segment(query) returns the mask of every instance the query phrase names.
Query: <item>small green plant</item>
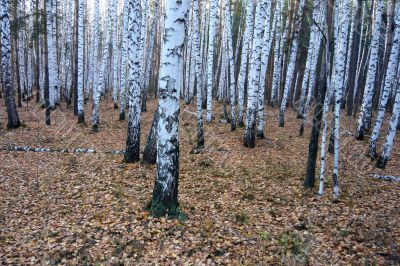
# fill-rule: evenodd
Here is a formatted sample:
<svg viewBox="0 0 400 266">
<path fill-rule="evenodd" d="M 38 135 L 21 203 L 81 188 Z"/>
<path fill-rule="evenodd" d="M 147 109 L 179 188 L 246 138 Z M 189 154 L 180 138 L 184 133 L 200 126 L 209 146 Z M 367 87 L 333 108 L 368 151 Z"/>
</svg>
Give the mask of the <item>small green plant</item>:
<svg viewBox="0 0 400 266">
<path fill-rule="evenodd" d="M 259 233 L 260 238 L 263 240 L 268 240 L 270 237 L 270 233 L 266 231 L 263 231 Z"/>
<path fill-rule="evenodd" d="M 249 221 L 249 217 L 247 213 L 237 213 L 239 214 L 235 214 L 235 221 L 239 224 L 245 224 Z"/>
</svg>

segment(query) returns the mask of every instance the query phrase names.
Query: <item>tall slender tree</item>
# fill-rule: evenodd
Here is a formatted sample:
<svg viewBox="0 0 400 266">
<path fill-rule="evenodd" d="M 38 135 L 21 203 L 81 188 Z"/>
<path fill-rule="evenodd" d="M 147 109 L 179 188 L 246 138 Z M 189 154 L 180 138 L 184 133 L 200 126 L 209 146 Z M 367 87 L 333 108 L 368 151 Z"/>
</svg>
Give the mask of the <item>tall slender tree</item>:
<svg viewBox="0 0 400 266">
<path fill-rule="evenodd" d="M 21 125 L 17 111 L 17 107 L 15 101 L 14 95 L 14 91 L 11 78 L 12 78 L 11 61 L 11 42 L 10 44 L 11 36 L 10 26 L 9 9 L 9 0 L 3 0 L 0 5 L 1 9 L 0 13 L 1 17 L 1 57 L 2 71 L 4 86 L 4 96 L 5 102 L 7 109 L 8 119 L 7 128 L 17 128 Z"/>
<path fill-rule="evenodd" d="M 78 94 L 77 92 L 78 100 L 78 123 L 82 123 L 85 121 L 84 112 L 84 82 L 84 5 L 84 0 L 74 0 L 78 6 L 77 23 L 77 30 L 76 28 L 77 33 L 76 37 L 77 45 L 77 55 L 78 63 L 77 67 L 78 75 L 77 86 Z"/>
<path fill-rule="evenodd" d="M 139 161 L 140 149 L 140 123 L 141 113 L 140 96 L 141 92 L 140 87 L 140 46 L 141 22 L 141 14 L 139 2 L 138 0 L 130 0 L 129 3 L 130 14 L 128 20 L 128 28 L 129 32 L 128 39 L 128 71 L 129 79 L 128 77 L 129 93 L 129 108 L 128 133 L 124 161 L 130 163 Z"/>
<path fill-rule="evenodd" d="M 153 193 L 153 196 L 150 209 L 154 216 L 162 216 L 166 214 L 175 215 L 179 211 L 178 194 L 179 170 L 179 87 L 176 75 L 179 65 L 179 63 L 182 59 L 185 40 L 185 23 L 187 19 L 188 5 L 186 0 L 166 1 L 165 12 L 165 22 L 164 35 L 161 53 L 160 75 L 159 86 L 159 112 L 157 156 L 157 171 Z"/>
<path fill-rule="evenodd" d="M 360 140 L 364 139 L 364 131 L 369 129 L 370 127 L 372 112 L 372 104 L 376 74 L 378 64 L 378 60 L 380 43 L 382 22 L 382 15 L 384 8 L 385 4 L 383 0 L 377 0 L 377 5 L 375 15 L 375 20 L 371 43 L 371 53 L 368 68 L 366 84 L 364 91 L 364 94 L 356 132 L 356 139 Z"/>
</svg>

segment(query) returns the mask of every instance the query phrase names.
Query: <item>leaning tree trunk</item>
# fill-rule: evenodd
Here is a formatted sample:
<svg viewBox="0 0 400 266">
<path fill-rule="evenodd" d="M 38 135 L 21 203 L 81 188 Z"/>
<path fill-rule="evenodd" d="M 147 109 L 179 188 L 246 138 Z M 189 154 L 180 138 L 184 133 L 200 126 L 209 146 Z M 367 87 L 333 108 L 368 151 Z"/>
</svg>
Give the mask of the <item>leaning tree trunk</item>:
<svg viewBox="0 0 400 266">
<path fill-rule="evenodd" d="M 141 50 L 139 46 L 140 42 L 141 24 L 136 21 L 141 21 L 140 4 L 139 0 L 130 0 L 129 2 L 130 14 L 128 20 L 128 28 L 129 32 L 128 39 L 128 73 L 129 81 L 128 79 L 129 91 L 129 111 L 128 130 L 124 160 L 128 163 L 139 161 L 140 151 L 140 120 L 141 116 L 140 93 L 141 95 L 140 86 L 140 64 L 139 53 Z"/>
<path fill-rule="evenodd" d="M 347 93 L 348 91 L 347 98 L 347 111 L 346 115 L 350 117 L 353 111 L 354 99 L 354 93 L 356 77 L 358 57 L 360 45 L 360 36 L 362 21 L 361 22 L 362 8 L 362 0 L 358 0 L 357 7 L 356 16 L 352 19 L 355 19 L 353 31 L 351 34 L 353 35 L 352 38 L 353 39 L 352 44 L 349 48 L 351 51 L 350 56 L 348 76 Z"/>
<path fill-rule="evenodd" d="M 12 75 L 11 66 L 11 49 L 10 38 L 11 34 L 10 30 L 9 7 L 9 0 L 3 0 L 1 3 L 1 9 L 0 13 L 1 17 L 1 58 L 2 70 L 4 86 L 4 96 L 6 107 L 7 107 L 8 121 L 7 128 L 17 128 L 21 125 L 17 111 L 14 95 L 14 91 L 11 79 Z"/>
<path fill-rule="evenodd" d="M 400 112 L 400 76 L 398 76 L 397 91 L 391 119 L 390 122 L 389 130 L 387 136 L 386 142 L 384 146 L 382 154 L 377 163 L 378 168 L 385 168 L 385 167 L 387 163 L 390 158 L 394 140 L 396 133 L 396 131 L 398 124 Z"/>
<path fill-rule="evenodd" d="M 379 48 L 379 44 L 381 32 L 382 16 L 383 11 L 384 7 L 384 0 L 378 0 L 376 9 L 374 29 L 373 31 L 371 43 L 371 54 L 368 68 L 366 84 L 364 91 L 363 101 L 358 121 L 358 124 L 355 136 L 356 136 L 356 139 L 360 140 L 364 139 L 364 131 L 369 129 L 372 113 L 372 100 L 374 92 L 374 87 L 377 68 L 378 62 Z"/>
<path fill-rule="evenodd" d="M 160 116 L 158 125 L 157 166 L 157 171 L 153 193 L 153 197 L 150 209 L 153 216 L 162 216 L 166 214 L 172 215 L 176 215 L 179 210 L 178 196 L 179 162 L 179 97 L 178 81 L 176 78 L 176 74 L 179 68 L 179 64 L 182 58 L 185 41 L 185 25 L 188 9 L 187 0 L 177 0 L 175 1 L 167 1 L 165 8 L 166 13 L 164 35 L 161 53 L 161 58 L 159 88 L 159 108 Z"/>
<path fill-rule="evenodd" d="M 392 87 L 396 86 L 396 70 L 399 66 L 400 32 L 400 3 L 397 3 L 396 7 L 395 28 L 395 32 L 387 69 L 387 71 L 382 94 L 379 105 L 378 113 L 375 125 L 372 133 L 370 138 L 369 155 L 372 159 L 376 159 L 376 150 L 377 142 L 381 128 L 382 123 L 384 118 L 389 95 L 392 89 Z"/>
</svg>

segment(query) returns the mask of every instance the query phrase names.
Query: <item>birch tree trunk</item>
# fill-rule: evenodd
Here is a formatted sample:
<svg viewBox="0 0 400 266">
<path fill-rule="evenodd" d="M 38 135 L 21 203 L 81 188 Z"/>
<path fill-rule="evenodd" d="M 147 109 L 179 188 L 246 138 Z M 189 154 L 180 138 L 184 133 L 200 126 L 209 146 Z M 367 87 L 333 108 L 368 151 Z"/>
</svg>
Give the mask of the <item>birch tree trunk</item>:
<svg viewBox="0 0 400 266">
<path fill-rule="evenodd" d="M 351 51 L 349 61 L 348 81 L 347 88 L 348 93 L 347 96 L 347 111 L 346 115 L 351 116 L 353 110 L 354 100 L 354 89 L 356 81 L 357 63 L 359 59 L 360 37 L 362 22 L 361 18 L 362 16 L 362 0 L 357 0 L 357 9 L 356 14 L 354 18 L 354 26 L 352 34 L 352 40 L 353 38 L 352 44 L 349 48 Z"/>
<path fill-rule="evenodd" d="M 282 60 L 281 55 L 281 51 L 284 47 L 281 47 L 282 32 L 282 25 L 283 27 L 282 18 L 282 8 L 283 4 L 282 0 L 278 0 L 276 3 L 276 7 L 274 17 L 274 21 L 276 21 L 275 37 L 274 58 L 273 81 L 272 81 L 271 104 L 273 107 L 277 105 L 279 98 L 280 82 L 281 60 Z"/>
<path fill-rule="evenodd" d="M 301 24 L 301 20 L 303 12 L 305 0 L 300 0 L 298 10 L 298 16 L 295 20 L 295 32 L 293 38 L 292 46 L 290 51 L 289 64 L 287 69 L 285 86 L 279 113 L 279 127 L 284 127 L 284 115 L 288 101 L 289 93 L 291 89 L 294 76 L 297 59 L 297 53 L 298 49 L 299 39 Z"/>
<path fill-rule="evenodd" d="M 123 15 L 123 27 L 121 51 L 122 55 L 121 54 L 122 59 L 121 66 L 121 76 L 120 95 L 119 118 L 119 120 L 125 120 L 126 98 L 126 83 L 127 77 L 126 79 L 127 69 L 127 62 L 128 36 L 129 28 L 128 30 L 129 24 L 128 26 L 129 14 L 129 0 L 124 0 Z"/>
<path fill-rule="evenodd" d="M 199 10 L 199 0 L 193 0 L 193 42 L 195 53 L 196 59 L 195 74 L 197 87 L 196 89 L 197 103 L 196 101 L 197 111 L 197 147 L 200 148 L 204 147 L 205 140 L 204 139 L 203 121 L 202 108 L 202 99 L 203 95 L 202 89 L 203 85 L 202 74 L 202 66 L 201 49 L 200 42 L 199 15 L 200 17 Z"/>
<path fill-rule="evenodd" d="M 271 12 L 272 6 L 268 0 L 266 3 L 266 13 L 267 11 L 266 18 L 264 28 L 264 33 L 262 49 L 261 68 L 260 77 L 260 81 L 258 94 L 257 123 L 257 137 L 262 140 L 264 137 L 265 120 L 264 118 L 265 84 L 265 80 L 271 47 L 272 46 L 271 27 Z"/>
<path fill-rule="evenodd" d="M 256 7 L 255 22 L 253 43 L 251 57 L 250 65 L 249 88 L 248 92 L 247 115 L 246 128 L 244 136 L 244 147 L 255 148 L 256 126 L 257 102 L 258 98 L 258 91 L 260 82 L 261 60 L 262 49 L 263 39 L 264 25 L 266 17 L 266 10 L 265 1 L 258 1 Z"/>
<path fill-rule="evenodd" d="M 216 26 L 218 19 L 218 0 L 210 0 L 210 16 L 208 42 L 207 65 L 207 117 L 206 119 L 207 123 L 212 122 L 212 116 L 213 86 L 214 88 L 213 79 L 214 71 L 213 66 L 214 62 L 214 45 L 215 41 L 214 41 L 216 33 Z"/>
<path fill-rule="evenodd" d="M 244 126 L 243 119 L 243 115 L 245 96 L 244 98 L 245 90 L 245 81 L 248 73 L 248 69 L 249 53 L 252 36 L 254 24 L 254 0 L 247 0 L 246 11 L 246 26 L 244 34 L 242 48 L 241 61 L 239 73 L 238 90 L 238 123 L 240 127 Z"/>
<path fill-rule="evenodd" d="M 364 139 L 364 131 L 369 129 L 371 120 L 372 110 L 372 100 L 374 92 L 374 86 L 375 80 L 378 61 L 379 49 L 379 42 L 381 33 L 382 21 L 382 15 L 384 7 L 384 0 L 377 0 L 377 6 L 376 10 L 374 27 L 372 36 L 371 45 L 371 54 L 368 68 L 366 84 L 364 91 L 363 101 L 360 112 L 359 116 L 357 129 L 355 134 L 357 139 L 360 140 Z"/>
<path fill-rule="evenodd" d="M 349 19 L 351 10 L 351 6 L 349 1 L 343 0 L 341 8 L 342 12 L 340 12 L 340 21 L 338 41 L 338 47 L 336 48 L 335 73 L 335 89 L 334 124 L 334 158 L 333 181 L 333 195 L 336 200 L 339 196 L 339 166 L 340 144 L 340 122 L 341 104 L 345 87 L 345 76 L 346 64 L 345 66 L 347 52 L 346 52 L 348 37 Z"/>
<path fill-rule="evenodd" d="M 51 34 L 49 27 L 49 21 L 51 14 L 51 0 L 45 0 L 44 5 L 44 15 L 45 13 L 43 24 L 45 35 L 43 39 L 44 47 L 44 70 L 42 73 L 44 72 L 43 76 L 44 78 L 44 83 L 42 87 L 44 88 L 44 99 L 46 111 L 45 114 L 46 120 L 45 118 L 46 124 L 46 125 L 50 125 L 51 123 L 50 112 L 51 107 L 50 105 L 49 92 L 50 88 L 49 77 L 49 59 L 48 61 L 49 55 L 49 40 L 48 35 Z"/>
<path fill-rule="evenodd" d="M 84 113 L 84 76 L 84 0 L 78 0 L 78 20 L 77 24 L 78 28 L 77 39 L 78 66 L 77 65 L 78 71 L 78 81 L 77 85 L 78 93 L 78 124 L 85 122 Z"/>
<path fill-rule="evenodd" d="M 382 123 L 384 118 L 389 95 L 393 87 L 396 86 L 397 79 L 396 78 L 396 73 L 399 66 L 400 32 L 400 3 L 396 3 L 395 27 L 395 31 L 388 66 L 382 94 L 380 101 L 379 106 L 378 112 L 375 124 L 370 139 L 369 151 L 369 155 L 372 159 L 376 159 L 376 150 L 377 142 L 381 128 Z"/>
<path fill-rule="evenodd" d="M 396 131 L 398 124 L 400 112 L 400 82 L 398 82 L 397 85 L 397 91 L 395 99 L 395 101 L 390 122 L 389 129 L 387 135 L 386 142 L 383 147 L 383 151 L 381 156 L 378 162 L 377 161 L 377 166 L 380 168 L 385 168 L 385 167 L 387 163 L 390 158 L 396 133 Z M 398 76 L 397 79 L 400 80 L 400 76 Z"/>
<path fill-rule="evenodd" d="M 229 77 L 227 77 L 228 82 L 229 86 L 230 104 L 231 112 L 231 131 L 236 130 L 236 116 L 235 107 L 236 95 L 235 88 L 236 90 L 235 75 L 235 61 L 233 47 L 232 29 L 230 5 L 230 0 L 225 0 L 225 30 L 227 45 L 227 50 L 229 57 Z"/>
<path fill-rule="evenodd" d="M 14 91 L 11 78 L 12 77 L 11 62 L 11 46 L 10 42 L 11 36 L 10 28 L 9 9 L 9 0 L 3 0 L 0 5 L 1 9 L 0 13 L 1 17 L 1 57 L 2 71 L 4 86 L 4 97 L 7 110 L 8 119 L 7 128 L 17 128 L 21 125 L 17 111 L 14 95 Z"/>
<path fill-rule="evenodd" d="M 160 116 L 158 126 L 158 132 L 157 171 L 153 193 L 153 197 L 150 209 L 153 216 L 177 215 L 179 211 L 178 195 L 179 163 L 179 95 L 178 82 L 176 75 L 183 53 L 185 41 L 185 23 L 187 19 L 188 6 L 186 0 L 178 0 L 174 1 L 167 1 L 165 8 L 165 25 L 163 43 L 161 52 L 161 56 L 159 88 L 159 108 Z"/>
<path fill-rule="evenodd" d="M 129 90 L 129 111 L 128 130 L 125 155 L 124 160 L 128 163 L 139 161 L 140 149 L 140 123 L 141 113 L 140 96 L 141 92 L 140 87 L 140 50 L 141 52 L 140 43 L 141 25 L 140 23 L 141 19 L 140 4 L 139 0 L 130 0 L 129 3 L 130 13 L 128 21 L 129 32 L 128 39 L 128 72 L 129 80 L 128 78 Z"/>
<path fill-rule="evenodd" d="M 101 55 L 98 61 L 99 65 L 98 69 L 99 73 L 95 86 L 96 87 L 93 92 L 93 103 L 92 124 L 92 128 L 94 132 L 98 132 L 99 122 L 99 108 L 101 93 L 103 86 L 103 71 L 104 63 L 106 59 L 106 54 L 108 50 L 106 47 L 106 37 L 104 36 L 102 51 L 100 53 Z M 99 49 L 100 38 L 99 34 L 101 31 L 101 25 L 100 21 L 95 21 L 96 25 L 96 34 L 95 41 L 96 45 L 96 50 Z M 99 20 L 99 0 L 95 0 L 95 18 L 98 17 Z"/>
</svg>

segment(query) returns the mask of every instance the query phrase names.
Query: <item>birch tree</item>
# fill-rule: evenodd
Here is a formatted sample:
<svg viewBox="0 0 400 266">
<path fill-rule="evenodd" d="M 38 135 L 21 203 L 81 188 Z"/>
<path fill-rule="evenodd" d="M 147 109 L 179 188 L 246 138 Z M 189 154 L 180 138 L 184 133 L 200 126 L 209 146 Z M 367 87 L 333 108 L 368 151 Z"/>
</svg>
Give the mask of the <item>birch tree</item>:
<svg viewBox="0 0 400 266">
<path fill-rule="evenodd" d="M 243 38 L 241 61 L 239 72 L 238 85 L 238 123 L 240 127 L 244 126 L 243 119 L 243 115 L 245 96 L 244 98 L 245 90 L 245 81 L 247 76 L 248 70 L 249 53 L 252 36 L 254 23 L 254 0 L 247 0 L 246 9 L 246 26 Z"/>
<path fill-rule="evenodd" d="M 11 42 L 10 44 L 11 36 L 10 26 L 9 9 L 9 0 L 3 0 L 0 5 L 1 9 L 0 13 L 1 15 L 1 57 L 2 71 L 4 86 L 4 97 L 7 110 L 8 119 L 7 128 L 17 128 L 21 125 L 17 111 L 17 107 L 15 101 L 14 95 L 14 91 L 11 78 L 12 78 L 11 61 Z"/>
<path fill-rule="evenodd" d="M 78 67 L 77 65 L 78 71 L 78 81 L 77 85 L 78 93 L 78 123 L 83 123 L 85 119 L 84 116 L 84 109 L 83 111 L 84 103 L 84 47 L 84 0 L 77 0 L 78 6 L 78 20 L 77 24 L 78 28 L 77 39 Z"/>
<path fill-rule="evenodd" d="M 216 26 L 218 19 L 218 0 L 210 0 L 210 16 L 209 29 L 208 42 L 207 65 L 207 116 L 206 120 L 208 124 L 212 121 L 212 117 L 213 85 L 214 87 L 213 81 L 214 69 L 213 71 L 214 57 L 214 46 L 216 30 Z"/>
<path fill-rule="evenodd" d="M 257 137 L 263 140 L 264 136 L 264 130 L 265 126 L 264 111 L 265 105 L 264 107 L 265 91 L 265 81 L 270 52 L 272 46 L 271 19 L 271 12 L 272 6 L 268 0 L 266 3 L 266 16 L 264 28 L 264 33 L 262 49 L 260 80 L 258 95 L 257 109 Z"/>
<path fill-rule="evenodd" d="M 129 27 L 128 23 L 129 17 L 129 0 L 124 0 L 123 15 L 123 27 L 122 31 L 123 31 L 122 35 L 121 54 L 122 59 L 121 66 L 121 74 L 120 97 L 119 116 L 119 120 L 125 120 L 126 98 L 126 83 L 127 77 L 126 79 L 127 69 L 127 58 L 128 40 L 128 36 L 129 32 L 128 27 Z"/>
<path fill-rule="evenodd" d="M 290 52 L 289 63 L 287 70 L 286 76 L 286 80 L 280 109 L 279 116 L 279 126 L 284 128 L 284 114 L 286 109 L 289 93 L 291 89 L 294 76 L 297 59 L 297 55 L 299 40 L 300 30 L 301 24 L 301 20 L 303 12 L 305 0 L 300 0 L 298 8 L 298 15 L 296 20 L 295 18 L 295 31 Z"/>
<path fill-rule="evenodd" d="M 161 53 L 160 75 L 159 86 L 159 113 L 157 155 L 157 171 L 153 193 L 153 197 L 150 209 L 154 216 L 162 216 L 168 213 L 170 215 L 176 215 L 179 210 L 178 196 L 179 162 L 179 94 L 178 81 L 175 77 L 179 66 L 179 62 L 182 58 L 185 40 L 185 24 L 187 17 L 188 6 L 186 0 L 178 0 L 176 1 L 167 1 L 165 8 L 165 22 L 164 35 Z"/>
<path fill-rule="evenodd" d="M 128 20 L 128 28 L 129 32 L 128 39 L 128 68 L 129 102 L 129 110 L 128 131 L 124 161 L 130 163 L 139 161 L 140 149 L 140 120 L 141 116 L 140 93 L 141 95 L 140 86 L 140 51 L 141 17 L 140 4 L 138 0 L 130 0 L 129 3 L 130 14 Z"/>
<path fill-rule="evenodd" d="M 383 147 L 383 151 L 382 154 L 377 163 L 378 168 L 385 168 L 385 167 L 387 163 L 390 158 L 393 147 L 395 135 L 396 135 L 396 130 L 399 122 L 400 110 L 400 75 L 398 75 L 397 80 L 397 90 L 393 109 L 392 114 L 390 121 L 389 128 L 387 135 L 386 141 Z"/>
<path fill-rule="evenodd" d="M 387 68 L 386 78 L 385 78 L 383 90 L 382 95 L 380 100 L 378 112 L 375 124 L 370 139 L 369 151 L 369 155 L 372 159 L 376 159 L 376 150 L 377 142 L 381 128 L 382 123 L 385 115 L 385 112 L 390 93 L 392 88 L 396 86 L 397 79 L 396 78 L 396 72 L 399 67 L 400 31 L 400 3 L 396 3 L 395 27 L 395 31 L 391 51 Z"/>
<path fill-rule="evenodd" d="M 371 46 L 371 52 L 368 69 L 366 83 L 361 110 L 359 115 L 357 129 L 355 134 L 357 139 L 362 140 L 364 137 L 364 131 L 370 127 L 370 124 L 372 112 L 372 100 L 374 92 L 374 87 L 375 81 L 378 62 L 379 50 L 379 46 L 381 33 L 382 21 L 382 15 L 384 7 L 384 0 L 377 0 L 377 5 L 376 10 L 374 27 L 372 35 Z"/>
<path fill-rule="evenodd" d="M 257 105 L 261 66 L 261 59 L 263 39 L 264 25 L 266 17 L 266 10 L 265 1 L 258 1 L 256 7 L 255 21 L 254 34 L 251 57 L 250 64 L 249 88 L 248 92 L 247 111 L 247 115 L 246 128 L 244 138 L 244 146 L 251 148 L 255 147 Z"/>
</svg>

